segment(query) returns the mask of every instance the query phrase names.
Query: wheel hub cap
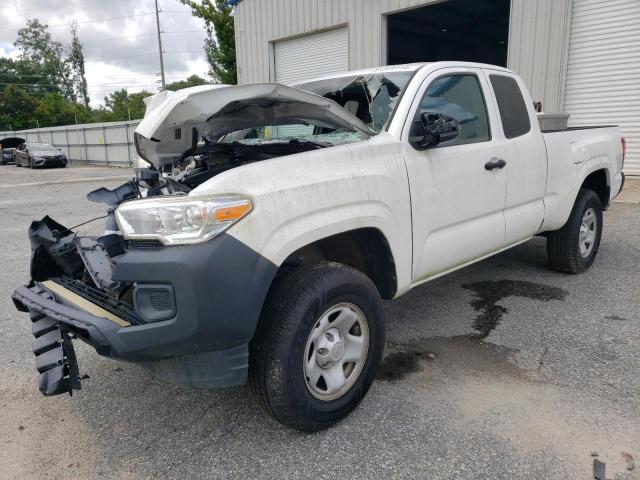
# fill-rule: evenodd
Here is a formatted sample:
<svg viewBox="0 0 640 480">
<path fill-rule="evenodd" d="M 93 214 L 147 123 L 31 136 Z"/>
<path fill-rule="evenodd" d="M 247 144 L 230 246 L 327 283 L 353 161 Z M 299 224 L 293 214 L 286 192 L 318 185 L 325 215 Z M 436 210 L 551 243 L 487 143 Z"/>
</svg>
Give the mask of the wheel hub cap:
<svg viewBox="0 0 640 480">
<path fill-rule="evenodd" d="M 587 258 L 591 253 L 595 243 L 597 231 L 597 218 L 593 208 L 589 208 L 585 212 L 581 221 L 579 236 L 579 247 L 580 253 L 583 258 Z"/>
<path fill-rule="evenodd" d="M 367 320 L 361 310 L 353 304 L 342 303 L 332 307 L 321 315 L 309 335 L 306 346 L 303 362 L 303 368 L 306 385 L 310 393 L 315 397 L 321 400 L 328 401 L 338 398 L 346 393 L 357 380 L 366 362 L 368 347 L 368 337 L 369 333 Z"/>
<path fill-rule="evenodd" d="M 316 354 L 316 363 L 321 368 L 327 368 L 338 362 L 343 357 L 344 351 L 344 341 L 341 332 L 335 328 L 330 328 L 320 337 Z"/>
</svg>

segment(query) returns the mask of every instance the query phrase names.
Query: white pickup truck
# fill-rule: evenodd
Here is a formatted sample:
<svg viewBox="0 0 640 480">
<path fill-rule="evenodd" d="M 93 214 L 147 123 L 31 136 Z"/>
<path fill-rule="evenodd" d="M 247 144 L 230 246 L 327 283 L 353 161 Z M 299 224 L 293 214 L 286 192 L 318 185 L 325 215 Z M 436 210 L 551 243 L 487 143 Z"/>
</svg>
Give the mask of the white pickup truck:
<svg viewBox="0 0 640 480">
<path fill-rule="evenodd" d="M 384 67 L 335 75 L 290 87 L 277 84 L 196 87 L 174 92 L 161 92 L 148 100 L 147 113 L 135 132 L 136 151 L 151 165 L 116 190 L 98 189 L 87 197 L 110 205 L 106 234 L 98 238 L 81 237 L 47 217 L 31 225 L 32 258 L 30 282 L 12 294 L 18 310 L 30 311 L 40 390 L 49 396 L 81 387 L 71 338 L 84 340 L 108 357 L 139 362 L 165 380 L 202 387 L 237 385 L 249 381 L 261 405 L 281 423 L 307 432 L 326 428 L 347 415 L 361 401 L 371 385 L 383 354 L 385 325 L 382 301 L 397 298 L 416 286 L 540 235 L 547 237 L 550 268 L 575 274 L 589 269 L 599 249 L 604 210 L 623 187 L 624 142 L 617 127 L 598 127 L 542 132 L 525 84 L 515 73 L 500 67 L 469 63 L 441 62 Z"/>
</svg>

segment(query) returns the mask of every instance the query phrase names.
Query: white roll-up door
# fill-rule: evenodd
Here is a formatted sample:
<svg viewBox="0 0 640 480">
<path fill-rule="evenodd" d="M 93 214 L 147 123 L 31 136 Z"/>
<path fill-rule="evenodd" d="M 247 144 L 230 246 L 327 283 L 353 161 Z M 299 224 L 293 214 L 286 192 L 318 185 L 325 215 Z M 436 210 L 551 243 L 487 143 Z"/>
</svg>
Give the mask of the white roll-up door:
<svg viewBox="0 0 640 480">
<path fill-rule="evenodd" d="M 280 83 L 289 84 L 312 78 L 349 70 L 348 37 L 348 30 L 346 27 L 274 43 L 275 80 Z"/>
<path fill-rule="evenodd" d="M 570 116 L 569 125 L 573 126 L 619 124 L 627 141 L 627 153 L 624 171 L 628 174 L 640 174 L 640 0 L 573 0 L 564 109 Z"/>
</svg>

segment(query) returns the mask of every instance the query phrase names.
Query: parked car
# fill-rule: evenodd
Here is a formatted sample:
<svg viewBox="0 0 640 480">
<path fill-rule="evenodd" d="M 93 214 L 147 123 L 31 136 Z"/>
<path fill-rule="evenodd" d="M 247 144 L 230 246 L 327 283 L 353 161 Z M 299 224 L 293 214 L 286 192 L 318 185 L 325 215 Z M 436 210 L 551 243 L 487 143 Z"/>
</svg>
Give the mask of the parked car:
<svg viewBox="0 0 640 480">
<path fill-rule="evenodd" d="M 381 361 L 385 340 L 383 301 L 397 298 L 418 285 L 541 235 L 546 237 L 550 267 L 560 272 L 579 273 L 588 269 L 596 258 L 603 229 L 603 211 L 623 187 L 624 140 L 618 127 L 594 127 L 541 132 L 532 101 L 522 80 L 513 71 L 493 66 L 453 61 L 378 68 L 330 76 L 291 87 L 278 84 L 194 87 L 175 92 L 162 92 L 147 100 L 147 113 L 134 132 L 137 152 L 150 166 L 115 191 L 103 188 L 90 193 L 87 198 L 108 204 L 107 232 L 100 238 L 80 236 L 47 217 L 32 224 L 29 233 L 32 246 L 31 281 L 12 294 L 18 310 L 30 312 L 40 390 L 47 396 L 79 389 L 80 379 L 71 336 L 89 343 L 103 356 L 140 363 L 167 381 L 202 387 L 222 387 L 249 382 L 263 409 L 285 425 L 308 432 L 326 428 L 347 415 L 365 397 Z"/>
<path fill-rule="evenodd" d="M 15 149 L 14 153 L 16 166 L 28 166 L 29 168 L 44 167 L 67 167 L 68 161 L 66 155 L 60 150 L 52 145 L 45 143 L 39 143 L 30 142 L 23 143 Z"/>
<path fill-rule="evenodd" d="M 16 137 L 8 137 L 0 140 L 0 163 L 4 165 L 15 162 L 14 153 L 15 148 L 26 141 L 22 138 Z"/>
</svg>

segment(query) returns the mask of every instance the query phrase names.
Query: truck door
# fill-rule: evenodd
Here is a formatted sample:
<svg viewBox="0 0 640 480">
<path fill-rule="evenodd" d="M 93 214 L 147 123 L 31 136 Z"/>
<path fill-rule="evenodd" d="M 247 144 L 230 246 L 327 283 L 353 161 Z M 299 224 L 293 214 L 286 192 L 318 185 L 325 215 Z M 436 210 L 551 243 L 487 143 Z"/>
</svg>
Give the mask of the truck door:
<svg viewBox="0 0 640 480">
<path fill-rule="evenodd" d="M 413 232 L 413 284 L 417 283 L 501 249 L 505 244 L 505 223 L 504 214 L 506 190 L 506 174 L 503 167 L 505 152 L 502 139 L 495 136 L 492 128 L 499 119 L 493 103 L 484 100 L 489 83 L 478 68 L 447 68 L 430 73 L 420 87 L 412 105 L 402 133 L 404 154 L 408 172 L 411 197 Z M 439 113 L 456 119 L 460 125 L 458 138 L 430 148 L 416 149 L 408 141 L 412 126 L 419 121 L 423 113 Z"/>
<path fill-rule="evenodd" d="M 506 154 L 506 166 L 507 190 L 505 211 L 506 233 L 506 242 L 510 244 L 525 240 L 538 232 L 542 224 L 544 213 L 544 196 L 546 187 L 547 167 L 547 153 L 534 109 L 524 83 L 517 76 L 501 71 L 486 70 L 485 72 L 492 87 L 492 96 L 497 104 L 501 121 L 496 129 L 496 135 L 503 137 Z"/>
</svg>

